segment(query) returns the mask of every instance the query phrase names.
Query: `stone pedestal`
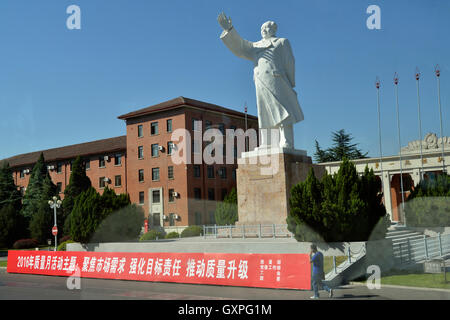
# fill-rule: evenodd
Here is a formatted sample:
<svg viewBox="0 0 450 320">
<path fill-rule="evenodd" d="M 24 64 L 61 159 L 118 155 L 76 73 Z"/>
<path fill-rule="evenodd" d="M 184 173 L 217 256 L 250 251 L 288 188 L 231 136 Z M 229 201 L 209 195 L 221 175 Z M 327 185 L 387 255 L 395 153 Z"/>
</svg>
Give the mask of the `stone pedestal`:
<svg viewBox="0 0 450 320">
<path fill-rule="evenodd" d="M 316 177 L 320 178 L 325 172 L 324 168 L 313 165 L 310 157 L 306 155 L 306 151 L 302 150 L 277 148 L 266 148 L 244 153 L 238 162 L 237 176 L 238 220 L 237 224 L 253 225 L 262 224 L 287 224 L 286 219 L 290 210 L 289 203 L 290 191 L 293 185 L 305 180 L 311 168 L 314 168 Z"/>
</svg>

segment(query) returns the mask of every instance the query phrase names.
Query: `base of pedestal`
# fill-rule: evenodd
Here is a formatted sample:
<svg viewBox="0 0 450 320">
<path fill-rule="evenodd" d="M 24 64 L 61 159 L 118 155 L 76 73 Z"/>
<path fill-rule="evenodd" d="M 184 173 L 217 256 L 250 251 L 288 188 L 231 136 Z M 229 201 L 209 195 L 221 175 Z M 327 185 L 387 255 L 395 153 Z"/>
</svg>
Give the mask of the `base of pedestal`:
<svg viewBox="0 0 450 320">
<path fill-rule="evenodd" d="M 305 180 L 311 168 L 313 168 L 317 177 L 321 177 L 324 172 L 323 168 L 312 164 L 311 158 L 306 155 L 306 151 L 302 150 L 274 148 L 265 148 L 249 152 L 243 153 L 241 158 L 238 162 L 237 177 L 238 215 L 238 220 L 237 224 L 244 224 L 248 225 L 255 224 L 287 224 L 286 220 L 290 208 L 289 203 L 290 191 L 293 186 L 298 183 Z"/>
</svg>

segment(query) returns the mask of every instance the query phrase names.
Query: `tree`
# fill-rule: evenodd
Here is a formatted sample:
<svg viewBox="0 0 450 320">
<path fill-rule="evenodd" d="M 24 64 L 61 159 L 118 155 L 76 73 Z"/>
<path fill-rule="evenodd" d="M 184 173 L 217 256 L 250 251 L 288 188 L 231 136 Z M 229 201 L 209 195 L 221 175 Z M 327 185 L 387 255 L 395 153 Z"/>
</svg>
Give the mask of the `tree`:
<svg viewBox="0 0 450 320">
<path fill-rule="evenodd" d="M 332 133 L 333 146 L 325 150 L 322 150 L 317 140 L 315 142 L 316 151 L 314 155 L 315 161 L 320 162 L 342 161 L 345 158 L 350 159 L 348 160 L 366 158 L 368 153 L 364 153 L 359 149 L 357 147 L 358 144 L 352 144 L 351 142 L 353 139 L 350 134 L 345 133 L 344 129 Z"/>
<path fill-rule="evenodd" d="M 217 207 L 215 213 L 215 219 L 217 224 L 222 225 L 234 224 L 238 220 L 237 199 L 237 195 L 236 188 L 232 188 L 229 193 L 225 196 L 224 201 L 217 204 Z"/>
<path fill-rule="evenodd" d="M 41 199 L 38 205 L 37 210 L 32 216 L 30 222 L 29 227 L 31 234 L 32 238 L 37 240 L 40 244 L 45 244 L 47 240 L 52 238 L 51 228 L 54 226 L 54 211 L 49 207 L 48 201 L 52 199 L 57 193 L 57 187 L 52 181 L 49 175 L 47 174 L 43 182 L 42 186 L 41 195 Z"/>
<path fill-rule="evenodd" d="M 14 242 L 19 239 L 26 236 L 27 223 L 20 213 L 22 196 L 14 182 L 11 168 L 9 167 L 9 163 L 4 162 L 0 169 L 0 246 L 11 247 Z"/>
<path fill-rule="evenodd" d="M 12 205 L 15 209 L 20 210 L 21 208 L 22 195 L 21 194 L 14 182 L 13 173 L 9 165 L 9 163 L 5 162 L 0 169 L 0 208 L 7 205 Z"/>
<path fill-rule="evenodd" d="M 72 211 L 74 206 L 75 200 L 83 191 L 85 191 L 91 187 L 91 180 L 87 177 L 84 164 L 81 157 L 79 155 L 75 160 L 72 165 L 72 171 L 70 176 L 69 183 L 66 187 L 64 191 L 64 199 L 62 205 L 62 212 L 60 221 L 64 222 L 63 234 L 70 234 L 70 220 L 69 216 Z"/>
<path fill-rule="evenodd" d="M 320 241 L 331 242 L 354 241 L 366 241 L 370 239 L 383 239 L 390 222 L 387 216 L 385 208 L 381 201 L 380 182 L 374 175 L 373 170 L 369 171 L 367 167 L 362 177 L 359 177 L 355 167 L 349 160 L 344 159 L 337 174 L 333 175 L 325 174 L 321 181 L 316 178 L 312 168 L 306 180 L 294 186 L 291 191 L 290 205 L 291 209 L 287 218 L 288 228 L 295 236 L 298 241 Z"/>
<path fill-rule="evenodd" d="M 92 186 L 76 198 L 74 207 L 70 216 L 70 235 L 72 240 L 83 243 L 87 243 L 93 241 L 124 241 L 137 238 L 144 222 L 144 214 L 140 207 L 131 204 L 128 194 L 116 195 L 114 191 L 106 187 L 101 196 Z"/>
<path fill-rule="evenodd" d="M 47 169 L 44 158 L 43 153 L 41 153 L 40 157 L 34 166 L 30 176 L 30 179 L 25 194 L 23 198 L 23 206 L 21 212 L 25 218 L 30 219 L 35 212 L 37 212 L 40 203 L 42 199 L 43 185 L 45 179 L 48 174 Z"/>
</svg>

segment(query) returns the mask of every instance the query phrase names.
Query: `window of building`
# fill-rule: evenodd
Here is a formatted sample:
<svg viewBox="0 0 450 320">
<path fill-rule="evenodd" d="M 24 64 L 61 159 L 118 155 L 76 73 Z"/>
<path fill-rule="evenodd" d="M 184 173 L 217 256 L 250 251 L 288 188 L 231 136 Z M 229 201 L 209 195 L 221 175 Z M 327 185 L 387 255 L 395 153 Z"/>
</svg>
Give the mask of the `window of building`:
<svg viewBox="0 0 450 320">
<path fill-rule="evenodd" d="M 235 180 L 236 180 L 236 168 L 233 168 L 232 171 L 232 179 Z"/>
<path fill-rule="evenodd" d="M 57 163 L 57 173 L 62 173 L 62 163 Z"/>
<path fill-rule="evenodd" d="M 169 193 L 168 198 L 169 196 L 169 202 L 174 202 L 175 200 L 175 198 L 173 194 L 174 193 L 174 189 L 169 189 Z"/>
<path fill-rule="evenodd" d="M 208 188 L 208 200 L 215 200 L 215 189 L 213 188 Z"/>
<path fill-rule="evenodd" d="M 213 179 L 215 177 L 214 170 L 214 166 L 207 166 L 207 177 L 211 179 Z"/>
<path fill-rule="evenodd" d="M 209 129 L 211 129 L 212 125 L 212 122 L 208 120 L 205 120 L 205 131 Z"/>
<path fill-rule="evenodd" d="M 144 157 L 144 153 L 143 146 L 138 146 L 138 159 L 143 159 Z"/>
<path fill-rule="evenodd" d="M 160 177 L 159 172 L 159 167 L 155 168 L 152 168 L 152 181 L 159 181 Z"/>
<path fill-rule="evenodd" d="M 170 140 L 167 144 L 167 154 L 170 155 L 173 153 L 174 147 L 174 143 L 171 141 Z"/>
<path fill-rule="evenodd" d="M 172 166 L 168 166 L 168 179 L 174 179 L 174 167 Z"/>
<path fill-rule="evenodd" d="M 99 187 L 100 189 L 105 188 L 106 183 L 105 182 L 105 177 L 100 177 L 99 180 Z"/>
<path fill-rule="evenodd" d="M 121 175 L 116 175 L 115 178 L 115 187 L 118 187 L 122 186 Z"/>
<path fill-rule="evenodd" d="M 152 193 L 152 203 L 156 204 L 159 203 L 160 203 L 160 190 L 153 190 Z"/>
<path fill-rule="evenodd" d="M 143 125 L 138 125 L 138 137 L 143 137 Z"/>
<path fill-rule="evenodd" d="M 90 170 L 90 159 L 86 159 L 84 165 L 85 163 L 85 170 Z"/>
<path fill-rule="evenodd" d="M 201 169 L 200 165 L 194 165 L 194 177 L 196 178 L 200 178 L 201 176 Z"/>
<path fill-rule="evenodd" d="M 159 155 L 159 145 L 157 144 L 152 144 L 151 147 L 151 153 L 152 157 L 158 157 Z"/>
<path fill-rule="evenodd" d="M 194 188 L 194 198 L 198 200 L 201 199 L 201 189 L 199 188 Z"/>
<path fill-rule="evenodd" d="M 144 204 L 145 198 L 145 194 L 142 190 L 140 193 L 139 191 L 139 204 L 142 204 L 140 205 Z"/>
<path fill-rule="evenodd" d="M 170 213 L 169 216 L 169 226 L 174 226 L 175 224 L 175 215 L 174 213 Z"/>
<path fill-rule="evenodd" d="M 118 166 L 122 164 L 122 155 L 120 154 L 116 154 L 115 157 L 114 163 L 117 167 Z"/>
<path fill-rule="evenodd" d="M 219 175 L 222 179 L 226 179 L 227 178 L 227 174 L 226 167 L 220 167 L 218 171 Z"/>
<path fill-rule="evenodd" d="M 201 131 L 201 121 L 198 119 L 193 118 L 192 121 L 192 130 L 197 131 Z"/>
<path fill-rule="evenodd" d="M 195 223 L 196 225 L 200 225 L 202 224 L 202 220 L 201 213 L 199 212 L 195 212 Z"/>
<path fill-rule="evenodd" d="M 74 160 L 71 160 L 69 163 L 70 168 L 70 172 L 72 172 L 72 169 Z"/>
<path fill-rule="evenodd" d="M 219 123 L 218 128 L 223 135 L 225 134 L 225 127 L 224 123 Z"/>
<path fill-rule="evenodd" d="M 167 132 L 172 132 L 172 119 L 168 119 L 167 122 Z"/>
<path fill-rule="evenodd" d="M 20 178 L 24 178 L 25 174 L 24 175 L 24 170 L 20 170 L 19 174 Z"/>
<path fill-rule="evenodd" d="M 56 185 L 57 189 L 57 193 L 61 193 L 62 191 L 62 182 L 58 182 Z"/>
<path fill-rule="evenodd" d="M 139 169 L 138 172 L 138 181 L 140 182 L 144 182 L 144 169 Z"/>
<path fill-rule="evenodd" d="M 155 122 L 151 123 L 151 135 L 157 135 L 158 133 L 158 122 Z"/>
<path fill-rule="evenodd" d="M 195 139 L 196 138 L 192 139 L 192 148 L 193 152 L 198 154 L 199 153 L 201 152 L 201 140 Z"/>
<path fill-rule="evenodd" d="M 105 166 L 105 158 L 104 156 L 100 156 L 99 159 L 99 168 L 104 168 Z"/>
</svg>

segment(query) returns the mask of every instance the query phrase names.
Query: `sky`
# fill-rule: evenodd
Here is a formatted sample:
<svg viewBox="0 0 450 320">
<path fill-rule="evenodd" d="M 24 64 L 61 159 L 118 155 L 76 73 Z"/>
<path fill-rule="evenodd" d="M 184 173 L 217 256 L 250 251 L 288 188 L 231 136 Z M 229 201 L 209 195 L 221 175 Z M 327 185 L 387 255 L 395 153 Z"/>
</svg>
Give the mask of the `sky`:
<svg viewBox="0 0 450 320">
<path fill-rule="evenodd" d="M 417 66 L 422 74 L 420 84 L 422 138 L 428 131 L 440 135 L 437 81 L 433 70 L 437 63 L 441 68 L 441 93 L 443 134 L 450 137 L 450 42 L 448 36 L 450 29 L 450 1 L 428 0 L 365 1 L 361 0 L 281 0 L 277 1 L 259 0 L 132 0 L 43 0 L 39 1 L 1 0 L 0 5 L 0 160 L 19 154 L 118 136 L 126 134 L 125 122 L 116 118 L 123 114 L 181 96 L 203 101 L 240 111 L 247 105 L 249 114 L 257 115 L 252 63 L 234 56 L 219 39 L 221 31 L 216 18 L 221 11 L 231 18 L 236 29 L 243 38 L 252 41 L 260 41 L 260 26 L 267 20 L 274 20 L 278 26 L 277 36 L 289 39 L 295 56 L 296 90 L 306 120 L 295 124 L 295 147 L 314 156 L 316 139 L 322 148 L 330 148 L 332 132 L 342 129 L 351 134 L 360 149 L 372 157 L 379 156 L 377 97 L 374 83 L 377 76 L 381 79 L 380 99 L 383 155 L 398 155 L 399 143 L 393 77 L 396 71 L 399 75 L 399 110 L 402 147 L 419 138 L 416 83 L 414 75 Z M 81 11 L 81 29 L 68 30 L 66 22 L 71 15 L 65 11 L 71 5 L 78 5 Z M 368 29 L 366 22 L 371 15 L 365 12 L 370 5 L 379 5 L 382 29 Z"/>
</svg>

